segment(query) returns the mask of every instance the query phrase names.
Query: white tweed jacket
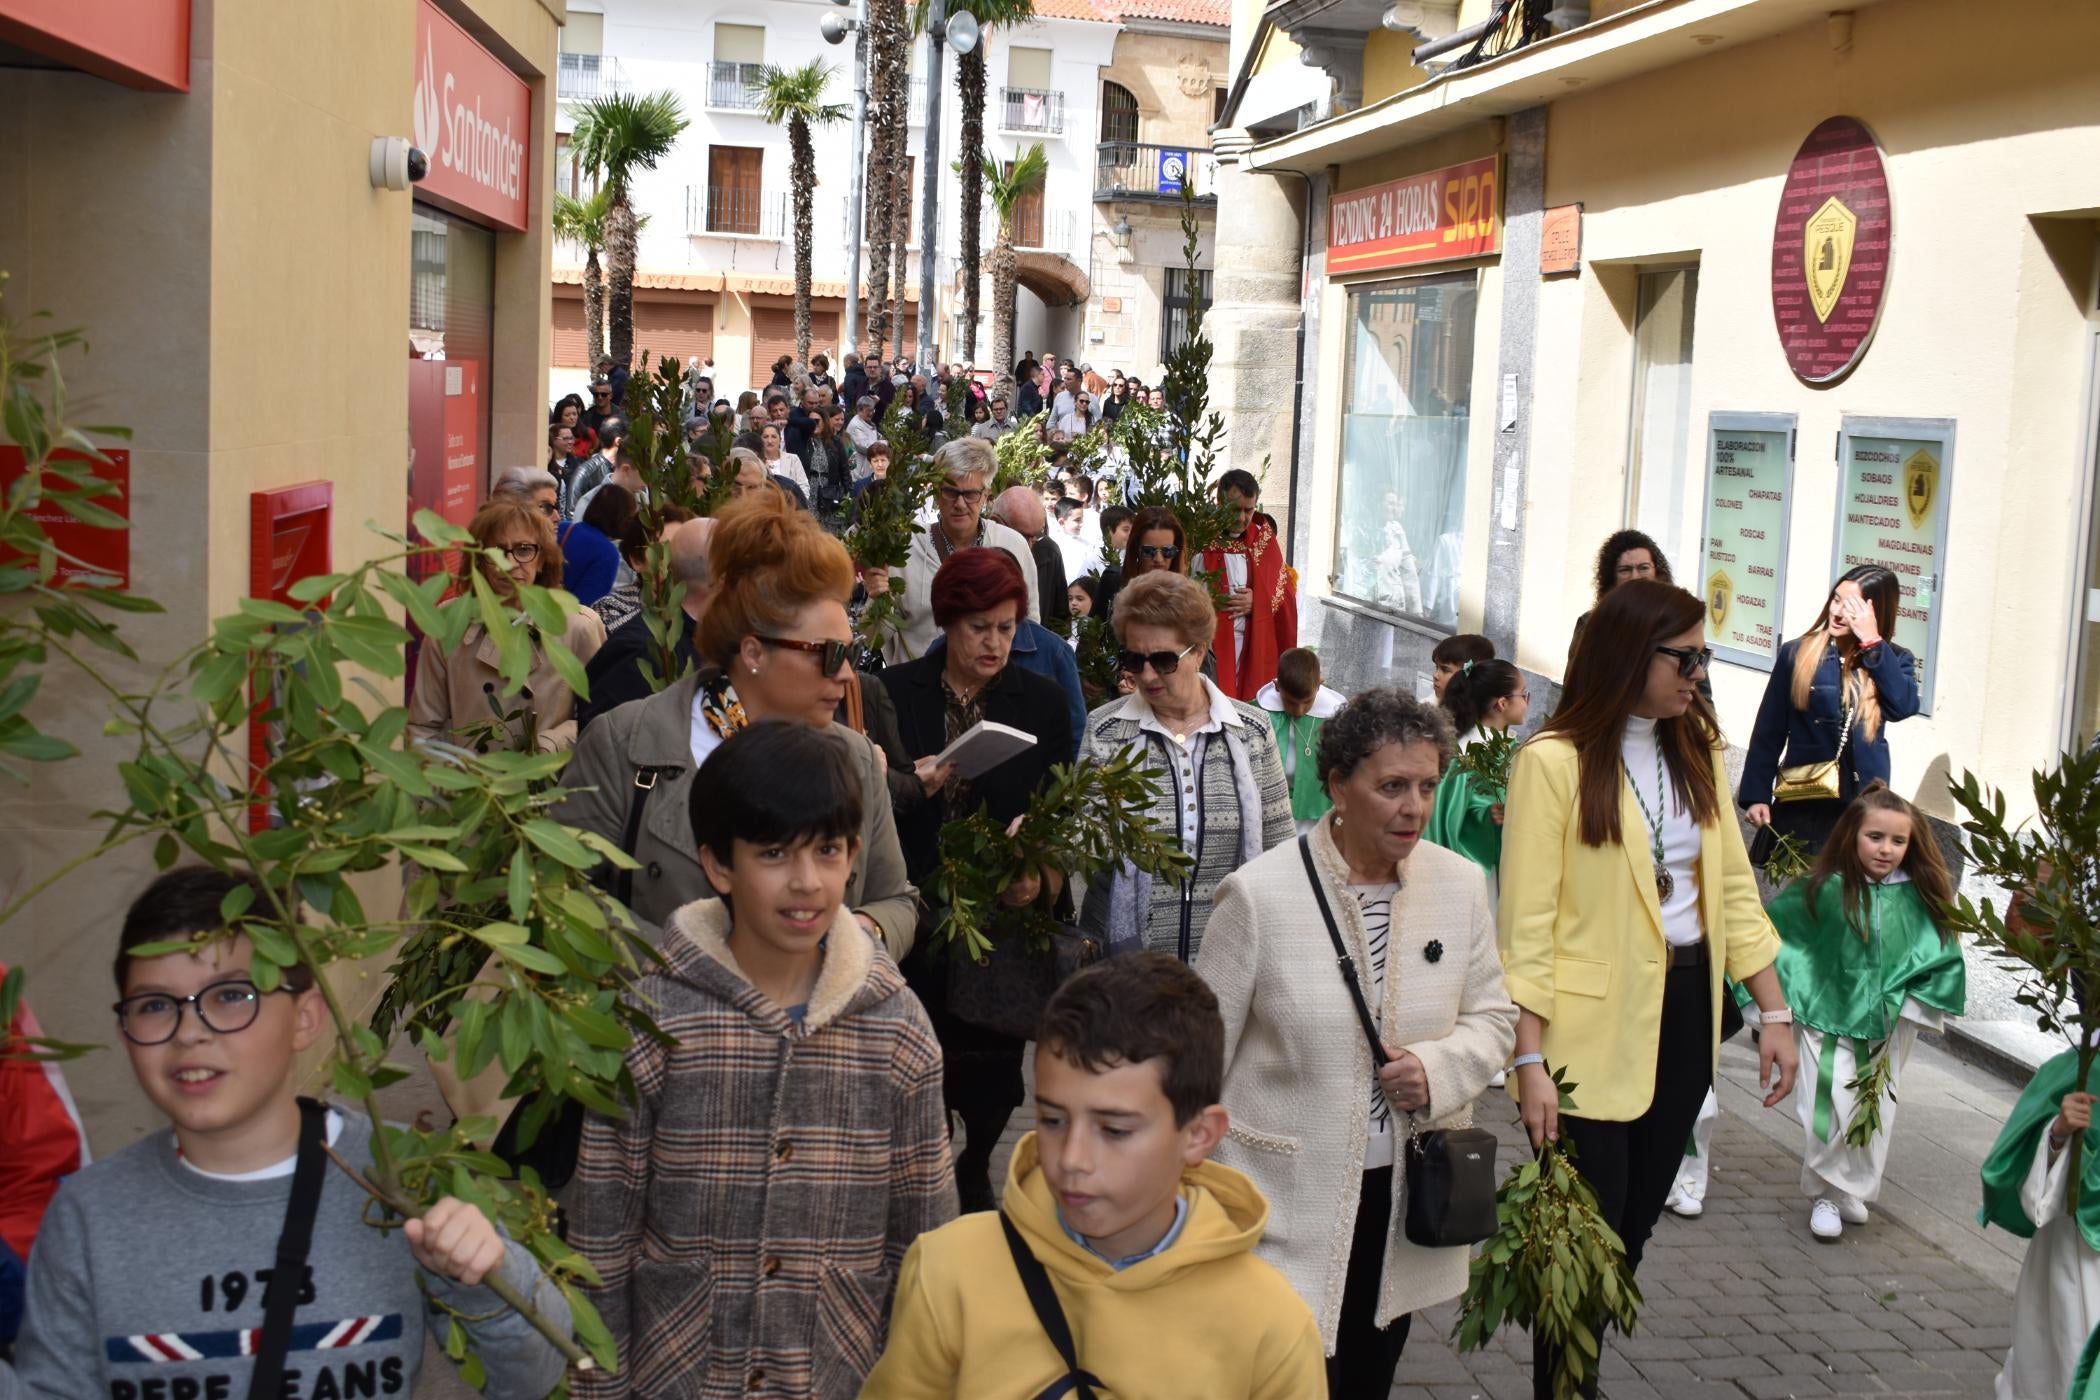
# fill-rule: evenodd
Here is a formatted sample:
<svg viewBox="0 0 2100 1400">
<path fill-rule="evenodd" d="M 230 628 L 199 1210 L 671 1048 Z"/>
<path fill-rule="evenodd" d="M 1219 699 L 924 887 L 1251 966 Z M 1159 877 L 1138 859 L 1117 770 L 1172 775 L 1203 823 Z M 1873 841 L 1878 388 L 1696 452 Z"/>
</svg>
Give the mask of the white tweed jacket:
<svg viewBox="0 0 2100 1400">
<path fill-rule="evenodd" d="M 1196 967 L 1218 996 L 1225 1029 L 1224 1101 L 1231 1129 L 1216 1158 L 1254 1179 L 1271 1205 L 1268 1226 L 1256 1252 L 1283 1273 L 1312 1309 L 1332 1355 L 1362 1181 L 1373 1063 L 1294 841 L 1269 850 L 1221 883 Z M 1506 993 L 1483 871 L 1467 858 L 1423 842 L 1398 869 L 1401 889 L 1393 901 L 1384 997 L 1373 1009 L 1388 1050 L 1409 1050 L 1423 1063 L 1430 1089 L 1429 1127 L 1470 1126 L 1473 1103 L 1512 1053 L 1517 1008 Z M 1467 1281 L 1467 1248 L 1422 1249 L 1405 1240 L 1404 1172 L 1395 1167 L 1393 1209 L 1377 1310 L 1378 1325 L 1460 1295 Z M 1326 820 L 1309 837 L 1331 906 L 1356 965 L 1367 1001 L 1372 991 L 1365 928 Z"/>
</svg>

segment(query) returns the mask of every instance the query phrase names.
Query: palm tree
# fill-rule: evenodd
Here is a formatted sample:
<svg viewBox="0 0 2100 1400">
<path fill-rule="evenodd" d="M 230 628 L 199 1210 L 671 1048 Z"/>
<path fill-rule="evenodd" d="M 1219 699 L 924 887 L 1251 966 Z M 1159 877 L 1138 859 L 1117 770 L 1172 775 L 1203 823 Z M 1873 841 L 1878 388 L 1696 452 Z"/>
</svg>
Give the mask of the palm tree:
<svg viewBox="0 0 2100 1400">
<path fill-rule="evenodd" d="M 993 308 L 992 319 L 992 358 L 996 373 L 1007 373 L 1014 362 L 1013 337 L 1017 256 L 1013 244 L 1014 216 L 1022 197 L 1041 188 L 1047 175 L 1047 155 L 1039 141 L 1017 157 L 1010 167 L 1004 170 L 989 152 L 982 157 L 981 173 L 997 215 L 997 239 L 992 255 Z"/>
<path fill-rule="evenodd" d="M 894 166 L 907 134 L 902 99 L 893 103 L 891 96 L 909 93 L 909 38 L 902 0 L 872 0 L 869 7 L 870 81 L 866 183 L 868 202 L 864 239 L 867 249 L 867 353 L 871 359 L 880 358 L 889 332 L 889 285 L 895 191 Z"/>
<path fill-rule="evenodd" d="M 958 59 L 957 80 L 961 110 L 957 167 L 960 177 L 958 236 L 963 298 L 961 355 L 966 364 L 975 362 L 981 279 L 981 219 L 983 200 L 984 119 L 987 100 L 987 66 L 988 33 L 994 26 L 1016 26 L 1034 18 L 1034 0 L 958 0 L 949 7 L 950 14 L 965 10 L 978 20 L 981 38 L 971 51 Z M 1000 364 L 994 370 L 1004 373 L 1011 365 Z"/>
<path fill-rule="evenodd" d="M 811 276 L 814 191 L 817 183 L 811 128 L 842 121 L 850 110 L 843 104 L 828 104 L 823 100 L 833 69 L 819 59 L 796 69 L 785 69 L 766 64 L 747 80 L 747 87 L 759 98 L 758 114 L 772 126 L 787 125 L 790 135 L 795 246 L 795 313 L 796 359 L 803 367 L 809 364 L 811 332 Z"/>
<path fill-rule="evenodd" d="M 609 202 L 609 191 L 603 187 L 584 199 L 556 193 L 552 232 L 557 239 L 578 243 L 585 251 L 583 278 L 587 342 L 586 365 L 594 366 L 605 345 L 605 287 L 600 255 L 605 239 L 605 223 Z"/>
<path fill-rule="evenodd" d="M 637 253 L 637 221 L 628 193 L 635 172 L 656 168 L 689 124 L 675 94 L 667 91 L 641 96 L 622 92 L 590 100 L 580 105 L 572 138 L 583 166 L 602 175 L 607 204 L 604 222 L 604 239 L 607 262 L 607 322 L 609 353 L 617 365 L 631 368 L 633 349 L 632 289 Z"/>
</svg>

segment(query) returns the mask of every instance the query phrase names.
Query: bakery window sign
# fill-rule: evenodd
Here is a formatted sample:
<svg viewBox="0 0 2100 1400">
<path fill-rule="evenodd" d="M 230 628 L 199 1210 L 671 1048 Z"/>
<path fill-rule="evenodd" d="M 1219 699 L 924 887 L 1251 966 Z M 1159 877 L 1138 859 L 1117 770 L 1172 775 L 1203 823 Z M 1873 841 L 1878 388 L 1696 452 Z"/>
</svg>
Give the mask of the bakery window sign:
<svg viewBox="0 0 2100 1400">
<path fill-rule="evenodd" d="M 1891 197 L 1885 168 L 1875 136 L 1855 117 L 1829 117 L 1811 132 L 1793 159 L 1780 197 L 1771 253 L 1771 297 L 1776 330 L 1789 366 L 1803 382 L 1820 385 L 1838 382 L 1861 360 L 1872 337 L 1886 296 L 1891 250 Z"/>
<path fill-rule="evenodd" d="M 1782 637 L 1781 607 L 1784 598 L 1796 422 L 1793 414 L 1716 412 L 1710 415 L 1707 442 L 1706 514 L 1700 588 L 1707 610 L 1707 639 L 1718 657 L 1763 671 L 1772 670 Z"/>
<path fill-rule="evenodd" d="M 1858 565 L 1879 565 L 1897 574 L 1902 588 L 1893 639 L 1917 657 L 1923 712 L 1932 712 L 1943 598 L 1955 425 L 1953 420 L 1849 417 L 1843 418 L 1839 438 L 1840 489 L 1833 578 Z"/>
</svg>

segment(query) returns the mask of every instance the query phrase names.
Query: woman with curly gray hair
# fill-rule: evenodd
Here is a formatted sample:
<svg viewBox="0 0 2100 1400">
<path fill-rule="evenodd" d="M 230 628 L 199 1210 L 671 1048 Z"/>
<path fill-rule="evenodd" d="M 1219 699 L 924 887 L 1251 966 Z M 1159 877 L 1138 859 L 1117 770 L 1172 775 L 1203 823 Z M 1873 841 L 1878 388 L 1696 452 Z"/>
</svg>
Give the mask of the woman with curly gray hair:
<svg viewBox="0 0 2100 1400">
<path fill-rule="evenodd" d="M 1216 1159 L 1251 1176 L 1270 1203 L 1269 1224 L 1257 1252 L 1285 1275 L 1316 1314 L 1328 1356 L 1329 1393 L 1338 1400 L 1387 1396 L 1414 1311 L 1457 1297 L 1466 1286 L 1468 1249 L 1419 1247 L 1405 1239 L 1405 1174 L 1395 1169 L 1408 1130 L 1469 1126 L 1473 1105 L 1512 1051 L 1517 1010 L 1505 989 L 1484 873 L 1467 858 L 1420 840 L 1455 740 L 1443 712 L 1388 687 L 1357 694 L 1325 725 L 1318 749 L 1319 774 L 1335 806 L 1308 835 L 1256 858 L 1220 884 L 1197 967 L 1217 993 L 1225 1029 L 1224 1101 L 1232 1125 Z M 1379 1068 L 1330 942 L 1330 911 L 1387 1061 Z"/>
</svg>

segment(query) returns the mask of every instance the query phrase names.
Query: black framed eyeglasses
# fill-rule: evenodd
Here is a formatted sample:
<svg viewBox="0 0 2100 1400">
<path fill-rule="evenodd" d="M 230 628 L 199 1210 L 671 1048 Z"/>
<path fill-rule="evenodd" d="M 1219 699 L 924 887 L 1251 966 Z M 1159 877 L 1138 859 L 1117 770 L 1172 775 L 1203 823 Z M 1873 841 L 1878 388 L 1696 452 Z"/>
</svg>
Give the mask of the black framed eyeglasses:
<svg viewBox="0 0 2100 1400">
<path fill-rule="evenodd" d="M 1679 678 L 1692 679 L 1699 671 L 1710 667 L 1714 653 L 1712 647 L 1684 648 L 1658 645 L 1655 652 L 1672 657 L 1677 661 Z"/>
<path fill-rule="evenodd" d="M 505 546 L 495 546 L 512 560 L 521 564 L 530 564 L 539 557 L 540 548 L 536 543 L 520 542 Z M 551 513 L 559 515 L 559 507 L 552 507 Z M 550 509 L 542 505 L 541 509 L 545 510 Z"/>
<path fill-rule="evenodd" d="M 765 645 L 803 652 L 818 656 L 823 675 L 827 677 L 835 675 L 847 664 L 853 645 L 850 641 L 825 640 L 821 641 L 767 637 L 759 637 L 760 642 Z"/>
<path fill-rule="evenodd" d="M 192 1008 L 202 1026 L 217 1034 L 231 1034 L 247 1029 L 258 1017 L 264 993 L 245 978 L 213 982 L 191 996 L 179 997 L 164 993 L 146 993 L 125 998 L 111 1004 L 123 1035 L 134 1044 L 146 1046 L 164 1044 L 176 1035 L 184 1007 Z M 290 994 L 291 989 L 281 985 L 274 990 Z"/>
<path fill-rule="evenodd" d="M 1175 674 L 1183 658 L 1196 649 L 1193 644 L 1177 652 L 1162 651 L 1147 653 L 1128 650 L 1121 651 L 1118 656 L 1118 669 L 1133 676 L 1141 674 L 1148 664 L 1158 676 L 1164 677 Z"/>
<path fill-rule="evenodd" d="M 1137 552 L 1140 557 L 1147 560 L 1154 560 L 1171 563 L 1177 560 L 1181 552 L 1180 546 L 1162 546 L 1138 545 Z"/>
<path fill-rule="evenodd" d="M 983 488 L 968 490 L 948 485 L 943 485 L 938 488 L 938 493 L 945 502 L 952 505 L 962 504 L 975 505 L 983 501 L 987 493 Z"/>
</svg>

